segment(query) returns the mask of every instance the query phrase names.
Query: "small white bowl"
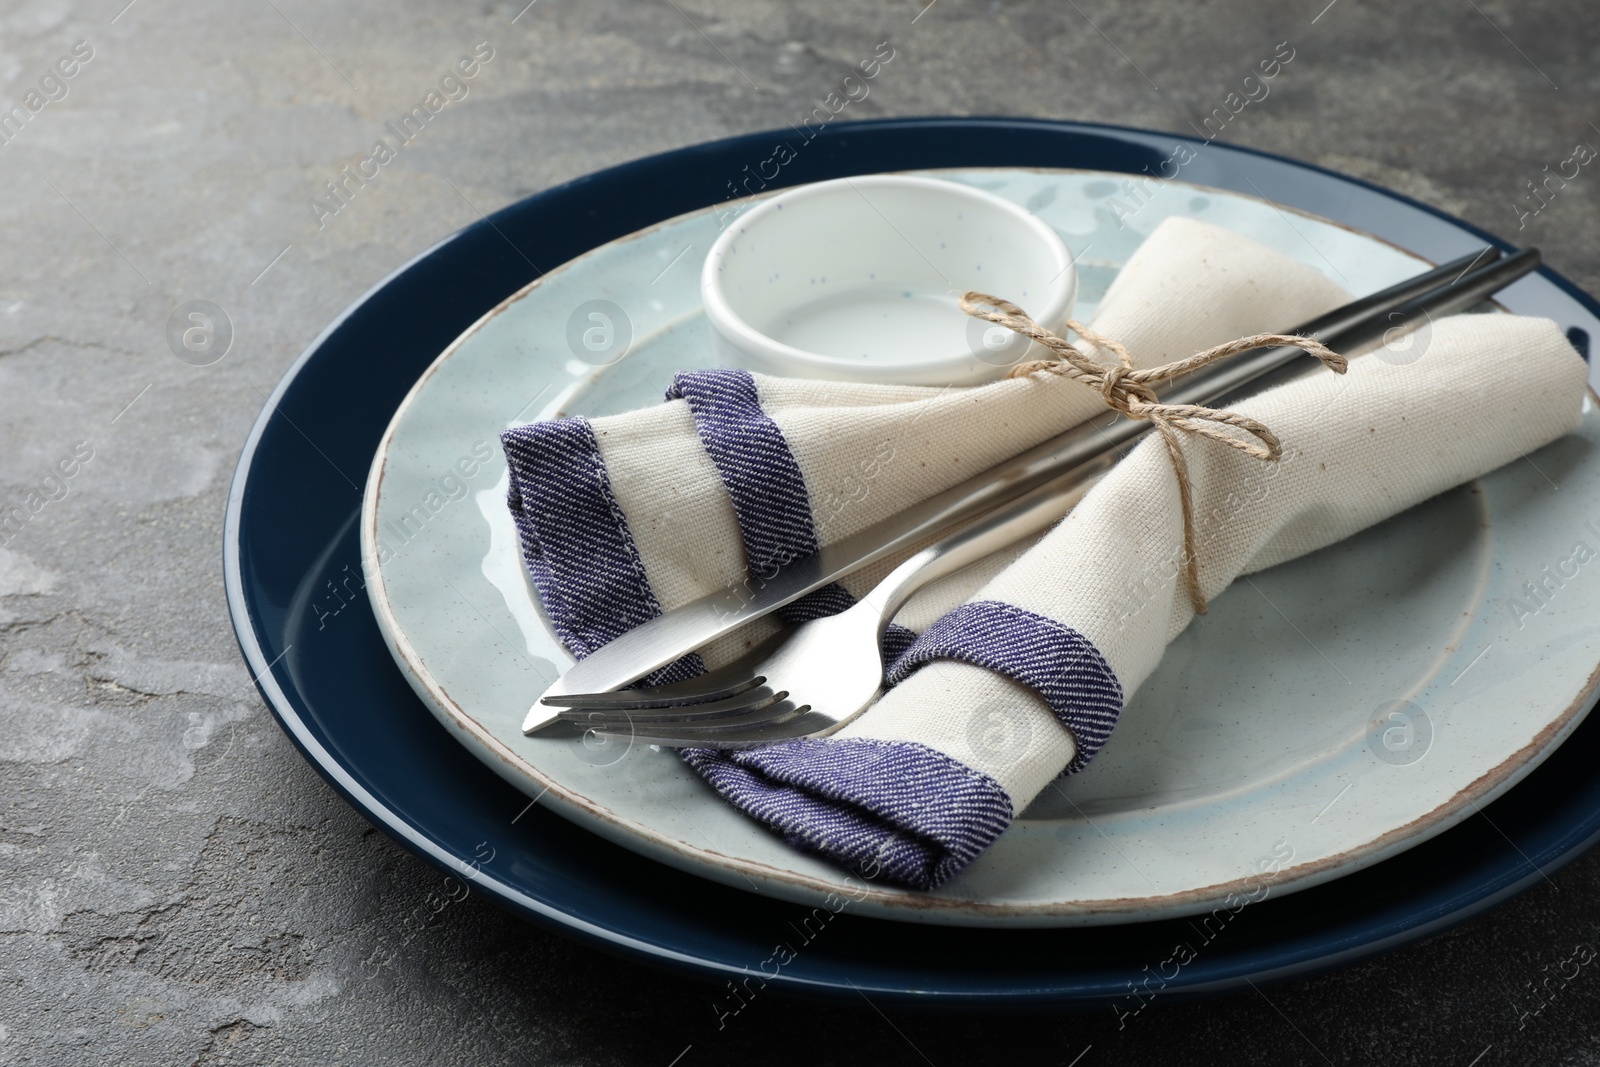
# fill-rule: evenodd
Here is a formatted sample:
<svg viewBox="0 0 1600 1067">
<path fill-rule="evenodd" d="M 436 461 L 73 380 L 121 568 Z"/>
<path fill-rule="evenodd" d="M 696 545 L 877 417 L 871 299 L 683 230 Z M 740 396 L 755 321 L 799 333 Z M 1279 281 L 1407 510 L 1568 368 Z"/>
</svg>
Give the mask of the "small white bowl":
<svg viewBox="0 0 1600 1067">
<path fill-rule="evenodd" d="M 726 356 L 742 356 L 759 369 L 786 376 L 909 384 L 971 384 L 996 379 L 1037 346 L 1003 328 L 964 315 L 956 301 L 968 289 L 989 293 L 1017 303 L 1046 328 L 1059 330 L 1071 314 L 1079 285 L 1070 251 L 1049 224 L 1011 202 L 966 185 L 922 177 L 875 174 L 802 186 L 768 199 L 735 220 L 713 244 L 702 269 L 703 307 Z"/>
</svg>

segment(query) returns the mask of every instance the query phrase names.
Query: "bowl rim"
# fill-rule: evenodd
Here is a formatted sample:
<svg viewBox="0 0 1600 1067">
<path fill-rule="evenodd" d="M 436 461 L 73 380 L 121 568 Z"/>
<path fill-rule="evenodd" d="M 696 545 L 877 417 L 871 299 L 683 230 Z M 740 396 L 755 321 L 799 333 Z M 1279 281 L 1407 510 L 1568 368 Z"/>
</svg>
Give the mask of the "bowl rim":
<svg viewBox="0 0 1600 1067">
<path fill-rule="evenodd" d="M 735 242 L 753 226 L 798 202 L 835 194 L 843 187 L 916 188 L 982 205 L 986 209 L 1008 215 L 1034 233 L 1058 269 L 1042 293 L 1048 302 L 1038 303 L 1028 313 L 1049 329 L 1064 325 L 1077 299 L 1079 285 L 1075 258 L 1062 236 L 1039 215 L 981 188 L 945 179 L 894 173 L 838 178 L 796 186 L 768 196 L 730 222 L 714 242 L 702 265 L 700 289 L 704 314 L 715 331 L 740 350 L 773 367 L 809 366 L 845 380 L 901 382 L 934 375 L 939 371 L 970 371 L 970 363 L 979 357 L 974 352 L 962 350 L 889 364 L 873 364 L 811 351 L 788 345 L 754 328 L 733 309 L 722 287 L 720 267 Z M 995 363 L 993 377 L 1000 377 L 1006 367 Z M 956 375 L 963 380 L 972 376 L 967 373 Z"/>
</svg>

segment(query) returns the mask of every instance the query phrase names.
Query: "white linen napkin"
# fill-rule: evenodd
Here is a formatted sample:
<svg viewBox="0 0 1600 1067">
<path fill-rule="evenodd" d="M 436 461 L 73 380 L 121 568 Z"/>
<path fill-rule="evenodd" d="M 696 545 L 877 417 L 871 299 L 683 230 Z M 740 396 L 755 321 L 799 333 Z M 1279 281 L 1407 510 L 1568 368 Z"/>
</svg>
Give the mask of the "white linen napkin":
<svg viewBox="0 0 1600 1067">
<path fill-rule="evenodd" d="M 508 429 L 502 439 L 511 474 L 509 499 L 528 566 L 554 629 L 579 658 L 657 614 L 814 551 L 1004 460 L 1090 417 L 1107 415 L 1097 393 L 1060 378 L 1003 381 L 975 388 L 932 388 L 782 379 L 730 369 L 678 374 L 663 405 L 615 416 L 562 419 Z M 1176 217 L 1163 222 L 1135 252 L 1106 293 L 1092 326 L 1128 346 L 1138 366 L 1155 366 L 1240 336 L 1289 328 L 1347 302 L 1350 295 L 1316 271 L 1231 230 Z M 1003 555 L 925 591 L 906 606 L 899 622 L 917 630 L 962 599 L 1009 558 Z M 842 610 L 899 561 L 889 558 L 789 607 L 780 616 L 791 621 Z M 773 631 L 777 623 L 765 619 L 647 678 L 654 684 L 689 677 L 729 659 Z M 903 647 L 912 632 L 898 625 L 892 637 Z"/>
<path fill-rule="evenodd" d="M 1154 434 L 1133 450 L 1062 522 L 964 602 L 926 629 L 890 669 L 892 688 L 872 708 L 831 738 L 798 740 L 735 753 L 687 752 L 684 757 L 726 798 L 800 847 L 913 888 L 936 887 L 972 861 L 1057 774 L 1082 768 L 1107 740 L 1126 700 L 1155 668 L 1168 644 L 1194 616 L 1181 575 L 1183 532 L 1177 481 L 1164 444 Z M 1193 494 L 1200 587 L 1209 600 L 1237 578 L 1319 549 L 1552 441 L 1578 425 L 1588 367 L 1551 320 L 1476 313 L 1437 321 L 1426 354 L 1410 363 L 1371 354 L 1352 361 L 1346 376 L 1318 372 L 1229 407 L 1264 423 L 1284 442 L 1284 458 L 1271 464 L 1209 441 L 1183 437 Z"/>
</svg>

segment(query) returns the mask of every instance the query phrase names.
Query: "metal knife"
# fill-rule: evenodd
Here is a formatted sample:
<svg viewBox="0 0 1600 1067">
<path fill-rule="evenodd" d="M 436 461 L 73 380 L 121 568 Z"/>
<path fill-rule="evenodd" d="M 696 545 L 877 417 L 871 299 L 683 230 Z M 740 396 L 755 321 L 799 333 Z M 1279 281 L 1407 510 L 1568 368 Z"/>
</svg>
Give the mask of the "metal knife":
<svg viewBox="0 0 1600 1067">
<path fill-rule="evenodd" d="M 542 694 L 525 717 L 523 732 L 530 735 L 557 721 L 561 708 L 542 704 L 543 696 L 618 690 L 716 639 L 874 561 L 907 548 L 1085 464 L 1094 463 L 1149 431 L 1149 423 L 1119 418 L 1107 424 L 1084 423 L 967 480 L 818 551 L 663 613 L 613 640 L 573 666 Z M 1316 338 L 1347 357 L 1380 346 L 1438 317 L 1464 310 L 1538 267 L 1541 254 L 1532 248 L 1505 258 L 1492 246 L 1355 301 L 1288 332 Z M 1288 346 L 1250 351 L 1187 376 L 1158 391 L 1165 402 L 1213 405 L 1239 399 L 1248 385 L 1250 393 L 1320 366 L 1298 348 Z"/>
</svg>

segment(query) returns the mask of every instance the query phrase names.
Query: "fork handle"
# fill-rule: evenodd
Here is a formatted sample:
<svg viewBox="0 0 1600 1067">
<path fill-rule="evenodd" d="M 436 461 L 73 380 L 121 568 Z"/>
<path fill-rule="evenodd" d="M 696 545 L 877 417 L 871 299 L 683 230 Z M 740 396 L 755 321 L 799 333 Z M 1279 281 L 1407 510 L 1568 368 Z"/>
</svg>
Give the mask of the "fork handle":
<svg viewBox="0 0 1600 1067">
<path fill-rule="evenodd" d="M 1100 456 L 993 509 L 912 554 L 862 598 L 862 603 L 872 605 L 885 626 L 916 591 L 997 551 L 1044 530 L 1062 518 L 1115 463 L 1118 457 L 1114 452 Z"/>
</svg>

